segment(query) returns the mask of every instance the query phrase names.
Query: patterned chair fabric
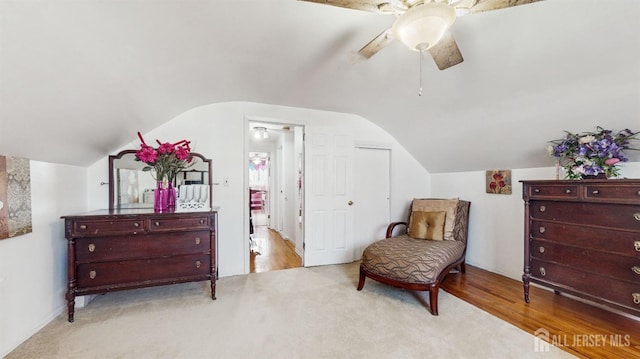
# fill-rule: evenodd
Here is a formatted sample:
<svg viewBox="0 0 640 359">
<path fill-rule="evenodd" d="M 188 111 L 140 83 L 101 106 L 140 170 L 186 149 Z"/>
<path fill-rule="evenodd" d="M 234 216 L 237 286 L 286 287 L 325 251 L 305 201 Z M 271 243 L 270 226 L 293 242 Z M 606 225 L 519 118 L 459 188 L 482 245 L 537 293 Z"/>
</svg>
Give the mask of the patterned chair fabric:
<svg viewBox="0 0 640 359">
<path fill-rule="evenodd" d="M 443 269 L 451 263 L 457 260 L 463 255 L 465 247 L 463 242 L 451 240 L 440 241 L 417 239 L 412 238 L 405 234 L 400 236 L 381 240 L 373 243 L 364 250 L 362 261 L 362 265 L 368 272 L 406 283 L 421 284 L 426 284 L 434 282 Z"/>
<path fill-rule="evenodd" d="M 416 290 L 430 290 L 430 310 L 433 315 L 437 315 L 437 295 L 439 286 L 451 269 L 459 266 L 461 272 L 465 272 L 464 263 L 467 242 L 470 202 L 459 200 L 442 200 L 416 199 L 412 202 L 408 221 L 392 223 L 387 231 L 387 238 L 374 242 L 364 250 L 360 270 L 360 281 L 358 285 L 358 291 L 364 286 L 365 277 L 369 277 L 378 281 L 398 287 Z M 406 233 L 392 236 L 393 228 L 397 225 L 401 224 L 406 226 L 411 220 L 411 212 L 429 205 L 428 201 L 433 201 L 438 207 L 444 203 L 455 208 L 446 208 L 452 222 L 451 235 L 443 240 L 429 240 L 412 238 Z"/>
</svg>

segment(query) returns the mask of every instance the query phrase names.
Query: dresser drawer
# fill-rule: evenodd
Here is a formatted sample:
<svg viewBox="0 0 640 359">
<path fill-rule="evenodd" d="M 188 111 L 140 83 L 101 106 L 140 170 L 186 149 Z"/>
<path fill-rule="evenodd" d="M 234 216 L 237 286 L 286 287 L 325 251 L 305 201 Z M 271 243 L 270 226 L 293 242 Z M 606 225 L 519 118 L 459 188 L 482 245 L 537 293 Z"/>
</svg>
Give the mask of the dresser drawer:
<svg viewBox="0 0 640 359">
<path fill-rule="evenodd" d="M 210 228 L 210 217 L 206 215 L 199 215 L 197 216 L 191 215 L 182 217 L 178 216 L 166 217 L 168 216 L 153 216 L 149 217 L 148 231 L 153 232 L 184 230 L 208 229 Z"/>
<path fill-rule="evenodd" d="M 102 219 L 80 219 L 76 220 L 67 220 L 71 222 L 71 231 L 74 236 L 103 236 L 129 234 L 135 234 L 144 232 L 144 221 L 139 219 L 120 219 L 116 220 Z"/>
<path fill-rule="evenodd" d="M 555 286 L 584 294 L 589 298 L 597 300 L 600 299 L 608 304 L 618 305 L 640 313 L 640 281 L 636 282 L 630 282 L 608 278 L 557 264 L 538 260 L 532 260 L 531 267 L 531 276 L 544 282 Z"/>
<path fill-rule="evenodd" d="M 584 184 L 585 192 L 585 199 L 594 202 L 601 201 L 621 203 L 640 204 L 640 186 L 628 186 L 605 184 L 600 183 L 600 184 Z"/>
<path fill-rule="evenodd" d="M 640 256 L 636 257 L 630 257 L 617 255 L 596 250 L 571 246 L 540 240 L 533 239 L 531 243 L 531 249 L 530 254 L 533 260 L 537 259 L 551 262 L 560 263 L 566 266 L 597 275 L 606 276 L 616 280 L 635 281 L 640 282 Z"/>
<path fill-rule="evenodd" d="M 531 185 L 527 187 L 529 190 L 529 197 L 532 199 L 577 199 L 579 196 L 579 184 L 545 184 L 543 185 Z"/>
<path fill-rule="evenodd" d="M 626 229 L 640 231 L 640 206 L 636 205 L 623 205 L 592 203 L 563 202 L 543 201 L 532 201 L 530 204 L 530 215 L 532 219 L 539 219 L 579 224 L 591 226 L 598 226 L 616 229 Z"/>
<path fill-rule="evenodd" d="M 207 254 L 200 254 L 196 255 L 189 255 L 120 261 L 77 264 L 77 284 L 79 288 L 88 288 L 115 285 L 130 286 L 136 284 L 147 284 L 156 281 L 169 282 L 183 280 L 188 277 L 205 276 L 211 272 L 211 256 Z"/>
<path fill-rule="evenodd" d="M 76 262 L 90 262 L 116 260 L 123 260 L 137 258 L 146 258 L 184 254 L 207 253 L 211 252 L 210 239 L 210 235 L 208 231 L 189 232 L 167 233 L 155 235 L 144 235 L 113 237 L 80 238 L 76 240 Z"/>
<path fill-rule="evenodd" d="M 542 239 L 546 240 L 588 249 L 593 249 L 616 254 L 633 257 L 640 258 L 640 232 L 625 231 L 608 229 L 588 227 L 582 225 L 570 224 L 547 221 L 533 220 L 530 227 L 530 237 L 536 239 Z"/>
</svg>

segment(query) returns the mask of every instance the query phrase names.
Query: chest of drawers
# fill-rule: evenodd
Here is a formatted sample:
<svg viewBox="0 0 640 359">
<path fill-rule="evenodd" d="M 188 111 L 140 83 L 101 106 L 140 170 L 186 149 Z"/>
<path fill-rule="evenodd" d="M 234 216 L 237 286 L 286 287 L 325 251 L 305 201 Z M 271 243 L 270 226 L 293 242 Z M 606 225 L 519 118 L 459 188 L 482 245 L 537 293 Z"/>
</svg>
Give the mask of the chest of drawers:
<svg viewBox="0 0 640 359">
<path fill-rule="evenodd" d="M 65 236 L 68 242 L 68 253 L 67 262 L 68 284 L 66 296 L 69 322 L 74 322 L 75 296 L 103 293 L 113 291 L 194 281 L 211 280 L 211 297 L 215 300 L 215 285 L 217 273 L 216 256 L 216 246 L 217 212 L 167 213 L 154 213 L 152 209 L 130 209 L 128 210 L 96 211 L 77 215 L 61 217 L 65 220 Z"/>
<path fill-rule="evenodd" d="M 524 271 L 523 278 L 525 301 L 529 302 L 529 283 L 533 282 L 553 289 L 557 292 L 565 292 L 611 308 L 640 316 L 640 180 L 613 180 L 552 181 L 523 181 L 523 197 L 525 205 Z"/>
</svg>

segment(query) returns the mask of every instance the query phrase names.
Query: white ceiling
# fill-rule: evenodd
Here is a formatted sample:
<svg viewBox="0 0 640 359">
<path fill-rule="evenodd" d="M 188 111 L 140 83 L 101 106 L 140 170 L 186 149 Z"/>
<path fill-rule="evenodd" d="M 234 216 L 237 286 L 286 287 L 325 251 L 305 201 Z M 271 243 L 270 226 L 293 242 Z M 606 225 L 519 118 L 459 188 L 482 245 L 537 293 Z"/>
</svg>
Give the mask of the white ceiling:
<svg viewBox="0 0 640 359">
<path fill-rule="evenodd" d="M 206 104 L 238 100 L 351 113 L 363 116 L 388 131 L 432 173 L 497 168 L 551 167 L 552 161 L 546 154 L 546 142 L 562 136 L 564 129 L 578 132 L 603 127 L 640 130 L 640 0 L 551 0 L 458 18 L 451 30 L 466 61 L 443 72 L 427 57 L 423 67 L 423 96 L 418 97 L 418 55 L 395 42 L 367 61 L 354 62 L 356 51 L 393 22 L 393 17 L 293 0 L 29 0 L 0 0 L 0 153 L 52 162 L 88 165 L 130 142 L 137 131 L 145 132 L 194 107 Z"/>
</svg>

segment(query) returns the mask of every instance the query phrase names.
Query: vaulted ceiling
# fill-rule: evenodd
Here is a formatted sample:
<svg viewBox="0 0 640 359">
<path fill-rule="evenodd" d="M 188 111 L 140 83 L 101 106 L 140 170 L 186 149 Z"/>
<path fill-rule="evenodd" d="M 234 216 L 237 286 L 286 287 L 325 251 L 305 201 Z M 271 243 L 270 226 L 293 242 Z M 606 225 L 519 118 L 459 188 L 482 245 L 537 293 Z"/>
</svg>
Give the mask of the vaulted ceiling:
<svg viewBox="0 0 640 359">
<path fill-rule="evenodd" d="M 615 129 L 640 129 L 640 0 L 547 0 L 511 8 L 459 17 L 451 30 L 466 61 L 441 72 L 429 57 L 423 61 L 423 95 L 418 97 L 419 55 L 395 41 L 367 61 L 357 61 L 356 51 L 393 23 L 394 17 L 294 0 L 74 0 L 0 0 L 0 153 L 47 161 L 87 166 L 133 140 L 131 133 L 149 130 L 194 107 L 224 101 L 247 101 L 350 113 L 364 117 L 388 131 L 432 173 L 499 168 L 520 168 L 552 166 L 546 151 L 547 141 L 563 136 L 563 129 L 579 132 L 593 129 L 598 125 Z"/>
</svg>

